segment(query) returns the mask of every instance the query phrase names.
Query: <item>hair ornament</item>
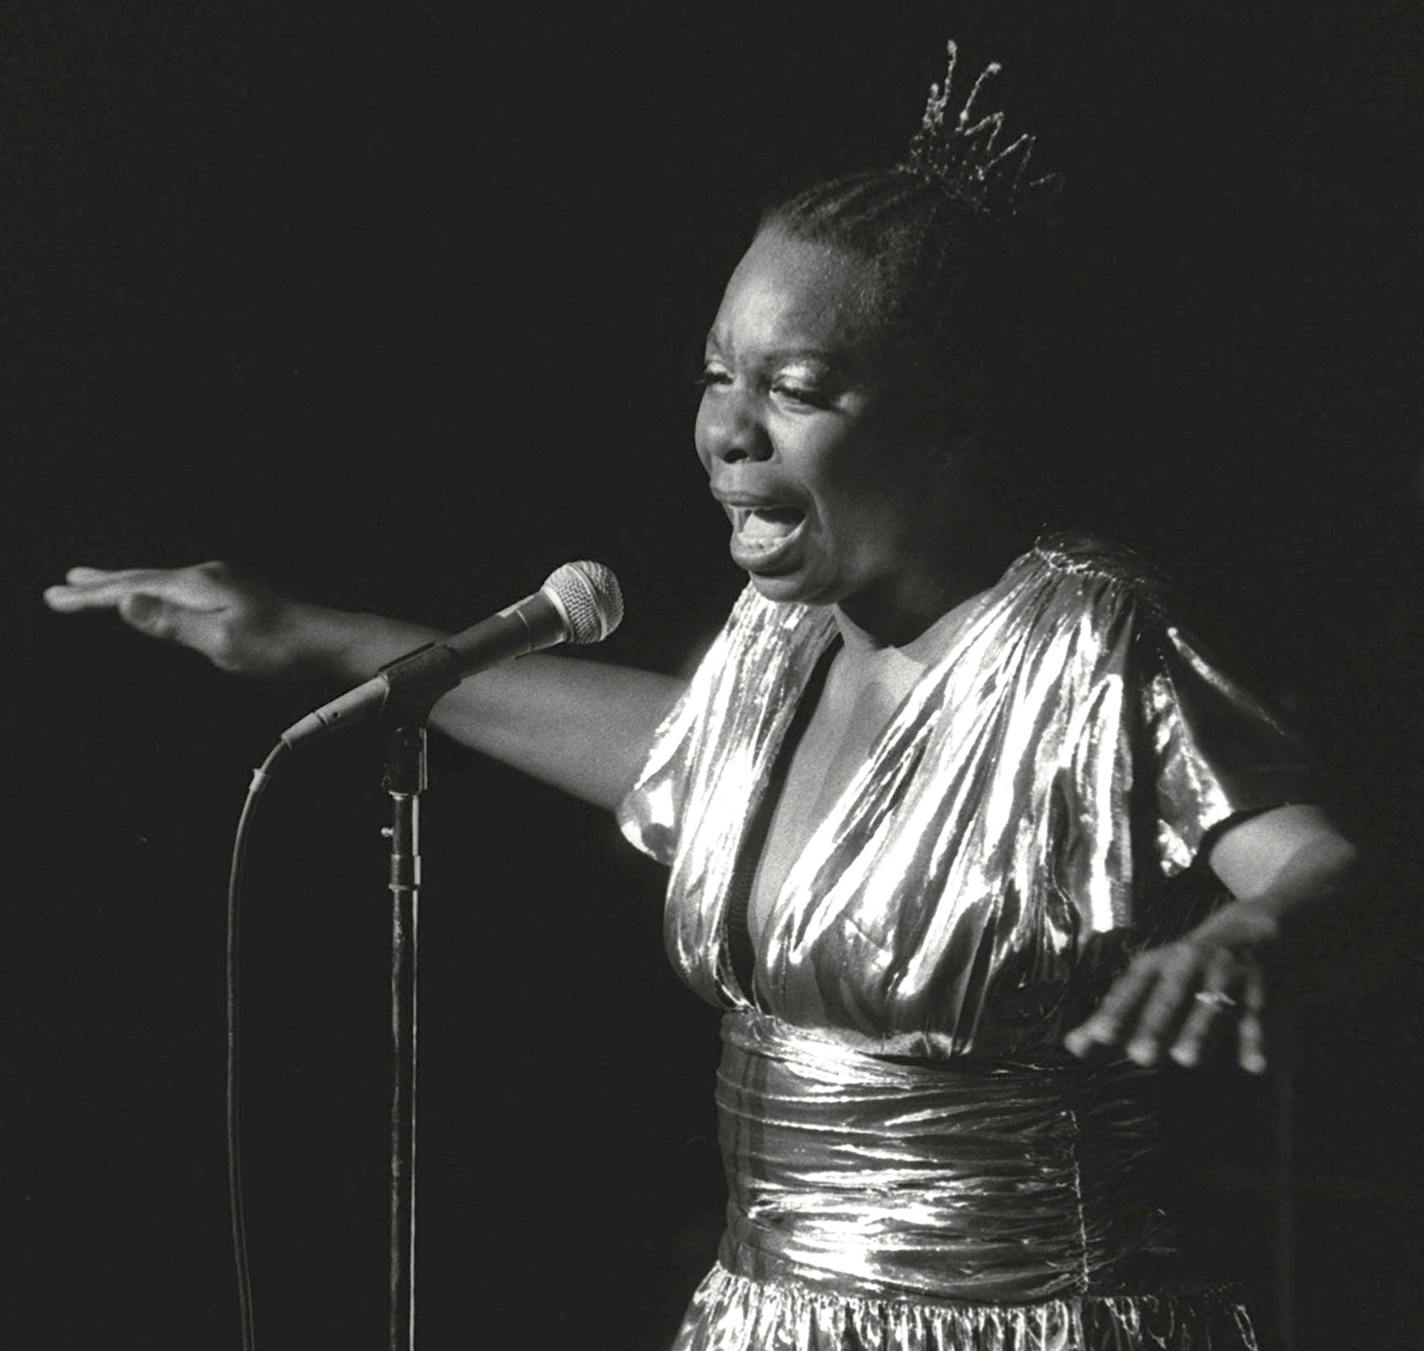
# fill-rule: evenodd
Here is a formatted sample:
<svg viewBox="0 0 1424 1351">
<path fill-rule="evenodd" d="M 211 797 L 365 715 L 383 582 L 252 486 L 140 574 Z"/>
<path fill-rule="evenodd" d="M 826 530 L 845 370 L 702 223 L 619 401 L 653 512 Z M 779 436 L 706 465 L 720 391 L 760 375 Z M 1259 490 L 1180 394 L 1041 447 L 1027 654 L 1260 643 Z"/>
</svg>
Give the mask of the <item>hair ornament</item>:
<svg viewBox="0 0 1424 1351">
<path fill-rule="evenodd" d="M 1053 173 L 1030 179 L 1028 171 L 1036 138 L 1023 133 L 1002 149 L 996 149 L 1004 124 L 1004 113 L 996 111 L 975 119 L 975 104 L 985 84 L 1002 70 L 998 62 L 989 63 L 975 81 L 960 111 L 950 120 L 949 109 L 959 45 L 951 39 L 947 43 L 947 65 L 943 83 L 932 83 L 923 118 L 901 167 L 940 187 L 947 195 L 989 215 L 1002 216 L 1041 214 L 1063 188 L 1063 176 Z"/>
</svg>

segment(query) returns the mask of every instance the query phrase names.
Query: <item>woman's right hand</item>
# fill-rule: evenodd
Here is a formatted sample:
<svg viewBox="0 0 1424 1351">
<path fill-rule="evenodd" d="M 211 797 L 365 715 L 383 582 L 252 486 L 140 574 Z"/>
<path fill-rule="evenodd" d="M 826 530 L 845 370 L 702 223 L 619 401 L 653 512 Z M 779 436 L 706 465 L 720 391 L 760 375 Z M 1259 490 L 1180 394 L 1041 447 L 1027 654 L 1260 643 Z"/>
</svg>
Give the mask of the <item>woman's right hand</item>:
<svg viewBox="0 0 1424 1351">
<path fill-rule="evenodd" d="M 150 637 L 179 644 L 202 654 L 220 669 L 244 675 L 269 676 L 308 674 L 317 656 L 313 622 L 304 621 L 305 607 L 236 572 L 220 561 L 179 568 L 107 570 L 81 566 L 70 569 L 63 584 L 48 588 L 43 595 L 48 607 L 63 614 L 95 609 L 116 611 L 125 623 Z"/>
<path fill-rule="evenodd" d="M 144 634 L 194 649 L 223 670 L 254 676 L 307 676 L 356 683 L 389 662 L 440 636 L 438 630 L 378 615 L 335 609 L 287 598 L 217 562 L 176 569 L 71 569 L 64 584 L 45 591 L 46 604 L 58 612 L 115 609 L 124 621 Z M 677 678 L 636 669 L 536 653 L 480 673 L 440 700 L 432 713 L 432 725 L 461 743 L 596 804 L 615 808 L 645 760 L 655 732 L 686 683 Z"/>
</svg>

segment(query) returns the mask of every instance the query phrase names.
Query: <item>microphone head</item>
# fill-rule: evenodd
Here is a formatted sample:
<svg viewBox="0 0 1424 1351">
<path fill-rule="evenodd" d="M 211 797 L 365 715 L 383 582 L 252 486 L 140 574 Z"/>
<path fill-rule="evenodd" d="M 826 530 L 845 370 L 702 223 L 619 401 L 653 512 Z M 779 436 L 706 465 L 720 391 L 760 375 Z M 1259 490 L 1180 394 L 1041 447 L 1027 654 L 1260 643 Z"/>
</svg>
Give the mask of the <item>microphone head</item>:
<svg viewBox="0 0 1424 1351">
<path fill-rule="evenodd" d="M 617 579 L 609 568 L 596 562 L 580 561 L 562 565 L 550 574 L 541 589 L 557 604 L 569 621 L 566 641 L 576 644 L 588 644 L 601 641 L 617 628 L 623 617 L 623 598 Z"/>
</svg>

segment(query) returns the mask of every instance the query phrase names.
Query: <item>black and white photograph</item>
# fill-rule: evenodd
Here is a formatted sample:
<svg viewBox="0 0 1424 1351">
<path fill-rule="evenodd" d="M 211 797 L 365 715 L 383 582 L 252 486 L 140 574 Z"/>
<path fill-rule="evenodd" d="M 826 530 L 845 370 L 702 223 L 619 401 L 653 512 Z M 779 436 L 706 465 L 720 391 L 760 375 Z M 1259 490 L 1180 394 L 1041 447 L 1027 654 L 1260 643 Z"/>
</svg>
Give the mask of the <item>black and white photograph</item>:
<svg viewBox="0 0 1424 1351">
<path fill-rule="evenodd" d="M 0 334 L 4 355 L 9 909 L 5 1145 L 12 1162 L 0 1344 L 29 1351 L 457 1351 L 1413 1351 L 1424 1339 L 1424 772 L 1424 11 L 1402 2 L 1244 5 L 1101 0 L 455 6 L 78 2 L 14 7 L 0 26 Z"/>
</svg>

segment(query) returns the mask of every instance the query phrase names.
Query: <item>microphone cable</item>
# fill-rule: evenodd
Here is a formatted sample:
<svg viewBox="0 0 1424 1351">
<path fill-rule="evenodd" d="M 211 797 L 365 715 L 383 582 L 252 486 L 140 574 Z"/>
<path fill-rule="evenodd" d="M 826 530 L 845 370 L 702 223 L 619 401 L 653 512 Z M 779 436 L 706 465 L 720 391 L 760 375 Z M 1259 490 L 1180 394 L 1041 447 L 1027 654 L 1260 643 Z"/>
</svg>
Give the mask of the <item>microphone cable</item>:
<svg viewBox="0 0 1424 1351">
<path fill-rule="evenodd" d="M 288 746 L 279 740 L 253 775 L 235 832 L 228 883 L 226 925 L 226 1146 L 230 1219 L 240 1321 L 241 1351 L 255 1351 L 252 1286 L 247 1246 L 241 1177 L 238 1054 L 239 1050 L 238 1025 L 239 966 L 238 921 L 248 838 L 256 807 L 277 763 L 288 753 Z"/>
</svg>

